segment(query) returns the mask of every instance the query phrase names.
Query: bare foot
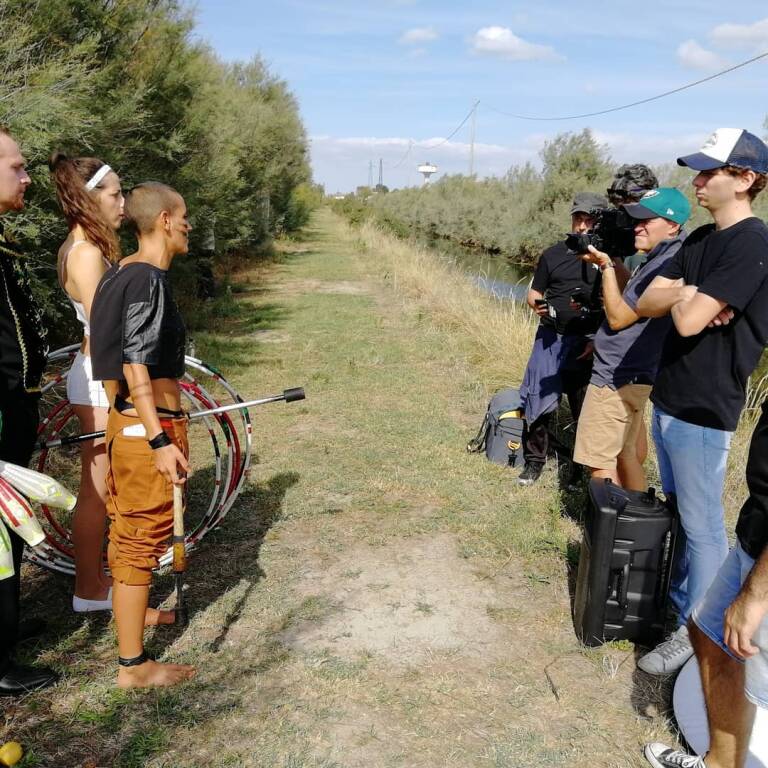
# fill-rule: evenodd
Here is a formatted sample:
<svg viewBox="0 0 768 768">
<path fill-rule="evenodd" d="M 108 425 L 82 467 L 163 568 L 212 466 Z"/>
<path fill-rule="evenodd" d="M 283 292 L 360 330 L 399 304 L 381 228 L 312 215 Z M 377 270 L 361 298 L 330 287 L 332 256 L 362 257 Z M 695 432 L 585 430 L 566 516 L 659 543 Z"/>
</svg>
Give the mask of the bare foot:
<svg viewBox="0 0 768 768">
<path fill-rule="evenodd" d="M 176 619 L 176 614 L 175 610 L 161 610 L 154 608 L 148 607 L 145 613 L 144 626 L 170 625 L 175 623 Z"/>
<path fill-rule="evenodd" d="M 175 685 L 190 679 L 196 675 L 196 669 L 190 665 L 169 664 L 159 663 L 153 660 L 149 660 L 144 663 L 133 667 L 119 667 L 117 682 L 118 687 L 127 688 L 163 687 Z"/>
</svg>

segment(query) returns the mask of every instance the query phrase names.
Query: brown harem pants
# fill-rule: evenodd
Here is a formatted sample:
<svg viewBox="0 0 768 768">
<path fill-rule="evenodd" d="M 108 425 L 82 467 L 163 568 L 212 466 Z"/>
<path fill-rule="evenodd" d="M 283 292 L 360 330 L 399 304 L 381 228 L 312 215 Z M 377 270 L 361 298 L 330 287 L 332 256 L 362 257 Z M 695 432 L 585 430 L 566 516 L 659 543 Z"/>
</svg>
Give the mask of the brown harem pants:
<svg viewBox="0 0 768 768">
<path fill-rule="evenodd" d="M 165 553 L 173 527 L 173 486 L 155 467 L 154 451 L 150 447 L 145 435 L 131 435 L 131 428 L 141 431 L 141 420 L 136 416 L 126 416 L 112 408 L 109 413 L 106 434 L 106 441 L 109 464 L 106 482 L 108 492 L 107 511 L 110 521 L 108 555 L 109 567 L 114 580 L 127 585 L 142 586 L 151 584 L 151 571 L 157 567 L 159 558 Z M 161 425 L 184 455 L 188 457 L 187 425 L 185 418 L 161 418 Z"/>
</svg>

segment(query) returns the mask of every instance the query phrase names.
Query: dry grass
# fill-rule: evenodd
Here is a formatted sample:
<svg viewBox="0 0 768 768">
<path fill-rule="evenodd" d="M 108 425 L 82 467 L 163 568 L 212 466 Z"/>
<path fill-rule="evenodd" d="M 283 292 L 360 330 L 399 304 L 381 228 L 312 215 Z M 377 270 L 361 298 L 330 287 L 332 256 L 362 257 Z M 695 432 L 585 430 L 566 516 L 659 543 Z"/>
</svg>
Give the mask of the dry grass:
<svg viewBox="0 0 768 768">
<path fill-rule="evenodd" d="M 470 282 L 449 257 L 442 257 L 434 251 L 409 241 L 403 241 L 383 231 L 369 221 L 362 226 L 358 232 L 362 245 L 385 259 L 386 268 L 395 290 L 427 311 L 431 320 L 440 326 L 456 331 L 474 347 L 474 362 L 478 364 L 487 380 L 487 386 L 493 388 L 521 380 L 536 330 L 536 325 L 527 307 L 510 301 L 493 298 Z"/>
<path fill-rule="evenodd" d="M 518 303 L 491 297 L 471 283 L 451 258 L 409 241 L 400 240 L 368 221 L 357 230 L 362 244 L 383 258 L 382 266 L 388 273 L 396 290 L 418 304 L 435 322 L 469 339 L 475 350 L 474 361 L 483 375 L 486 387 L 489 391 L 521 381 L 536 330 L 534 318 L 527 307 Z M 750 381 L 745 410 L 732 442 L 723 497 L 729 530 L 732 534 L 737 514 L 747 494 L 744 473 L 751 434 L 762 402 L 768 398 L 768 376 Z M 650 454 L 647 464 L 650 480 L 658 484 L 652 440 L 649 440 Z M 651 407 L 649 403 L 646 420 L 648 424 Z"/>
<path fill-rule="evenodd" d="M 519 380 L 534 331 L 525 311 L 486 298 L 445 261 L 370 230 L 353 231 L 322 210 L 299 247 L 288 248 L 266 277 L 245 272 L 216 322 L 194 334 L 202 357 L 222 367 L 240 392 L 256 395 L 299 384 L 307 385 L 306 403 L 260 409 L 253 414 L 257 457 L 248 487 L 224 524 L 192 554 L 188 575 L 191 622 L 187 629 L 161 628 L 148 635 L 148 648 L 160 657 L 198 664 L 197 679 L 176 690 L 126 693 L 114 690 L 114 631 L 105 618 L 84 619 L 69 612 L 70 583 L 48 574 L 25 572 L 24 609 L 48 616 L 50 629 L 39 645 L 25 647 L 24 659 L 51 663 L 65 674 L 61 685 L 8 707 L 0 739 L 18 738 L 27 750 L 22 768 L 188 768 L 203 765 L 213 768 L 517 768 L 524 765 L 642 768 L 641 743 L 675 739 L 668 712 L 669 688 L 637 672 L 630 643 L 584 650 L 574 635 L 570 617 L 569 558 L 580 529 L 566 514 L 555 471 L 532 488 L 518 490 L 509 471 L 463 452 L 492 388 Z M 155 599 L 171 596 L 172 581 L 167 573 L 156 580 Z M 578 493 L 569 503 L 584 505 Z"/>
</svg>

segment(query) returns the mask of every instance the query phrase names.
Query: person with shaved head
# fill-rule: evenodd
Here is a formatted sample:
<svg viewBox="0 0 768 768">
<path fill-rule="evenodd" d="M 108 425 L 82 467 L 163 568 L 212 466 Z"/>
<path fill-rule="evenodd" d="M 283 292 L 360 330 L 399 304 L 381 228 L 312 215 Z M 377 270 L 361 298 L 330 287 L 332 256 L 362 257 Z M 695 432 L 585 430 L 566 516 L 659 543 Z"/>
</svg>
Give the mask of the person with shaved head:
<svg viewBox="0 0 768 768">
<path fill-rule="evenodd" d="M 144 653 L 143 634 L 152 572 L 166 548 L 173 528 L 173 486 L 183 484 L 189 470 L 186 420 L 181 410 L 179 380 L 184 373 L 185 327 L 171 294 L 167 273 L 175 256 L 187 253 L 190 228 L 185 201 L 174 189 L 158 182 L 144 182 L 127 193 L 124 209 L 125 221 L 137 233 L 138 250 L 109 269 L 98 284 L 91 311 L 91 350 L 94 379 L 103 380 L 110 404 L 106 436 L 109 467 L 107 478 L 107 509 L 110 519 L 108 558 L 113 581 L 113 609 L 117 626 L 119 653 L 117 685 L 128 688 L 173 685 L 194 676 L 193 666 L 155 663 Z M 173 622 L 173 613 L 162 621 Z"/>
</svg>

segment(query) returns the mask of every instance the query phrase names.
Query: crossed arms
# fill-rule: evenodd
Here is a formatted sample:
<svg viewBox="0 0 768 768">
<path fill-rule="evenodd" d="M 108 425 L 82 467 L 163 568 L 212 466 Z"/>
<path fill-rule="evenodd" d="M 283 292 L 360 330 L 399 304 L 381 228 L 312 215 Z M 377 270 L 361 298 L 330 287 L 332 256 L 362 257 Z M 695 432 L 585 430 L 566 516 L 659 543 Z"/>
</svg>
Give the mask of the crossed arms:
<svg viewBox="0 0 768 768">
<path fill-rule="evenodd" d="M 725 302 L 698 291 L 697 286 L 685 285 L 682 279 L 673 279 L 657 276 L 640 297 L 637 307 L 639 315 L 649 317 L 660 317 L 670 313 L 678 333 L 684 337 L 696 335 L 708 327 L 727 324 L 733 313 Z"/>
</svg>

